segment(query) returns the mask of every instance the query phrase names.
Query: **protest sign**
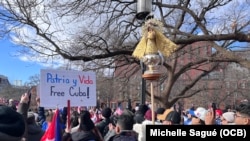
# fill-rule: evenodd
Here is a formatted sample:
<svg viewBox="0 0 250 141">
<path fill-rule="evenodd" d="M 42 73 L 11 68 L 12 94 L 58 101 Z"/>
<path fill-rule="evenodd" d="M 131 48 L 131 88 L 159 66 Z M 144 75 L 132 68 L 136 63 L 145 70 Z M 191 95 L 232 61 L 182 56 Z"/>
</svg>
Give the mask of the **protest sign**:
<svg viewBox="0 0 250 141">
<path fill-rule="evenodd" d="M 87 72 L 68 70 L 43 70 L 45 69 L 41 70 L 40 87 L 40 92 L 39 92 L 41 102 L 40 106 L 47 108 L 46 107 L 54 108 L 59 107 L 67 107 L 67 100 L 71 100 L 70 101 L 71 106 L 96 106 L 96 77 L 95 72 Z"/>
</svg>

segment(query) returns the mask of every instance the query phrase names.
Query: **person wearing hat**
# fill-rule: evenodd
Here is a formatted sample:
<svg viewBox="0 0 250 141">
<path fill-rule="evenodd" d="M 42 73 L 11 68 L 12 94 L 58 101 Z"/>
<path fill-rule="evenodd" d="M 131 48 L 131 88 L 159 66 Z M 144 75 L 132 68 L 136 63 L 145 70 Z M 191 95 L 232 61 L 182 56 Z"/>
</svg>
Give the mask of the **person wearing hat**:
<svg viewBox="0 0 250 141">
<path fill-rule="evenodd" d="M 145 141 L 146 139 L 146 125 L 153 125 L 152 118 L 152 111 L 156 120 L 157 119 L 157 115 L 155 111 L 154 113 L 151 109 L 148 109 L 145 114 L 144 117 L 145 120 L 141 123 L 135 123 L 133 126 L 133 130 L 137 132 L 138 134 L 138 141 Z M 158 125 L 163 123 L 160 123 L 162 122 L 157 121 L 154 123 Z"/>
<path fill-rule="evenodd" d="M 91 141 L 89 140 L 97 141 L 101 140 L 102 141 L 103 139 L 99 131 L 95 126 L 95 125 L 91 119 L 91 115 L 89 111 L 86 110 L 81 112 L 79 119 L 79 127 L 77 131 L 71 133 L 71 127 L 69 127 L 67 126 L 63 135 L 63 141 L 73 140 L 74 141 Z"/>
<path fill-rule="evenodd" d="M 174 110 L 170 112 L 169 112 L 166 117 L 165 120 L 162 121 L 162 124 L 165 125 L 180 125 L 181 120 L 181 116 L 180 113 Z"/>
<path fill-rule="evenodd" d="M 192 123 L 192 117 L 195 117 L 194 110 L 190 109 L 185 113 L 183 115 L 184 120 L 183 123 L 185 125 L 191 125 Z"/>
<path fill-rule="evenodd" d="M 29 101 L 28 94 L 26 93 L 21 96 L 21 99 L 18 105 L 17 111 L 14 109 L 8 106 L 4 105 L 0 105 L 0 140 L 3 141 L 14 141 L 27 140 L 28 135 L 27 124 L 26 119 L 27 121 L 27 116 L 29 105 L 28 106 Z"/>
<path fill-rule="evenodd" d="M 34 112 L 28 112 L 27 123 L 28 136 L 27 139 L 29 141 L 39 141 L 42 137 L 44 134 L 44 132 L 40 126 L 36 123 L 35 116 Z"/>
<path fill-rule="evenodd" d="M 172 111 L 174 110 L 170 108 L 171 109 L 164 109 L 166 110 L 162 113 L 164 114 L 157 114 L 156 118 L 157 116 L 157 120 L 161 121 L 161 122 L 165 120 L 168 114 Z"/>
<path fill-rule="evenodd" d="M 159 107 L 158 109 L 157 107 L 156 114 L 156 122 L 161 122 L 157 117 L 157 115 L 163 114 L 165 110 L 165 108 Z"/>
<path fill-rule="evenodd" d="M 139 107 L 137 111 L 135 113 L 134 117 L 134 121 L 135 123 L 139 123 L 139 124 L 143 122 L 145 120 L 144 116 L 147 111 L 149 108 L 146 104 L 143 104 L 139 105 Z"/>
<path fill-rule="evenodd" d="M 112 113 L 112 109 L 108 107 L 105 108 L 101 111 L 102 119 L 101 121 L 95 124 L 95 125 L 98 129 L 102 135 L 103 138 L 108 131 L 105 130 L 105 128 L 109 125 L 110 121 L 110 118 Z"/>
<path fill-rule="evenodd" d="M 221 125 L 221 121 L 222 123 L 221 118 L 223 111 L 219 109 L 216 109 L 215 112 L 215 124 L 217 125 Z"/>
<path fill-rule="evenodd" d="M 221 119 L 221 125 L 235 125 L 234 121 L 235 119 L 235 113 L 233 112 L 226 112 L 222 114 Z"/>
<path fill-rule="evenodd" d="M 1 141 L 19 141 L 22 139 L 25 132 L 25 121 L 21 114 L 20 114 L 11 108 L 11 107 L 3 105 L 0 105 L 0 135 Z"/>
<path fill-rule="evenodd" d="M 207 109 L 206 111 L 206 109 L 202 107 L 198 107 L 194 112 L 195 116 L 192 117 L 192 125 L 205 125 L 205 117 L 208 111 Z"/>
<path fill-rule="evenodd" d="M 163 114 L 165 110 L 165 108 L 159 107 L 158 109 L 157 107 L 156 114 Z"/>
</svg>

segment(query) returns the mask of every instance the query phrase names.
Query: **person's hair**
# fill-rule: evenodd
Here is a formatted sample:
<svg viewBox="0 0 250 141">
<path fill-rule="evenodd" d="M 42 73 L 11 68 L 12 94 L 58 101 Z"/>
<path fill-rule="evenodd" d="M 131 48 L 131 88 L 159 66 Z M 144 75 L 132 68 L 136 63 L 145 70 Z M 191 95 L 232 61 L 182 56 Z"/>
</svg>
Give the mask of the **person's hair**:
<svg viewBox="0 0 250 141">
<path fill-rule="evenodd" d="M 70 122 L 71 128 L 75 127 L 79 124 L 79 120 L 77 119 L 79 119 L 79 115 L 77 111 L 73 111 L 70 118 Z"/>
<path fill-rule="evenodd" d="M 132 130 L 133 128 L 133 123 L 134 125 L 133 118 L 129 115 L 127 115 L 123 114 L 119 116 L 117 120 L 117 125 L 119 125 L 122 131 L 123 130 Z"/>
<path fill-rule="evenodd" d="M 247 103 L 245 102 L 240 104 L 236 107 L 236 111 L 239 112 L 239 113 L 244 115 L 250 117 L 250 104 L 248 101 Z"/>
<path fill-rule="evenodd" d="M 145 115 L 145 114 L 149 108 L 146 104 L 143 104 L 139 105 L 139 107 L 138 111 L 135 112 L 143 115 Z"/>
<path fill-rule="evenodd" d="M 204 123 L 206 122 L 200 119 L 200 124 L 203 125 L 207 125 Z"/>
<path fill-rule="evenodd" d="M 112 115 L 110 118 L 110 123 L 114 126 L 116 126 L 118 118 L 118 116 L 116 115 Z"/>
<path fill-rule="evenodd" d="M 54 113 L 53 112 L 52 110 L 46 110 L 45 113 L 46 120 L 47 122 L 51 122 L 53 118 Z"/>
<path fill-rule="evenodd" d="M 90 131 L 90 130 L 94 129 L 95 126 L 92 120 L 91 121 L 91 116 L 89 112 L 90 111 L 83 111 L 80 115 L 80 123 L 79 130 L 82 131 L 82 130 L 85 131 Z"/>
<path fill-rule="evenodd" d="M 35 116 L 33 113 L 34 112 L 29 112 L 27 117 L 27 121 L 26 119 L 28 125 L 31 124 L 32 124 L 36 123 Z"/>
</svg>

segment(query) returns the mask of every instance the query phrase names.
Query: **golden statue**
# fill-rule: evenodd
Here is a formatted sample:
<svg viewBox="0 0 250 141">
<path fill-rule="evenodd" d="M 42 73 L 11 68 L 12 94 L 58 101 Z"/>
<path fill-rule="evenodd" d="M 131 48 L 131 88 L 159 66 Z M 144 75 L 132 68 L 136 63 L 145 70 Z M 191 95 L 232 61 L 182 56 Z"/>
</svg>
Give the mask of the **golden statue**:
<svg viewBox="0 0 250 141">
<path fill-rule="evenodd" d="M 161 52 L 163 56 L 168 57 L 177 49 L 177 45 L 163 35 L 163 28 L 162 30 L 163 25 L 159 20 L 153 19 L 148 19 L 143 26 L 142 34 L 143 34 L 142 38 L 136 47 L 132 55 L 133 56 L 136 58 L 141 59 L 145 56 L 143 55 L 152 54 L 158 54 L 158 50 L 159 51 Z"/>
</svg>

